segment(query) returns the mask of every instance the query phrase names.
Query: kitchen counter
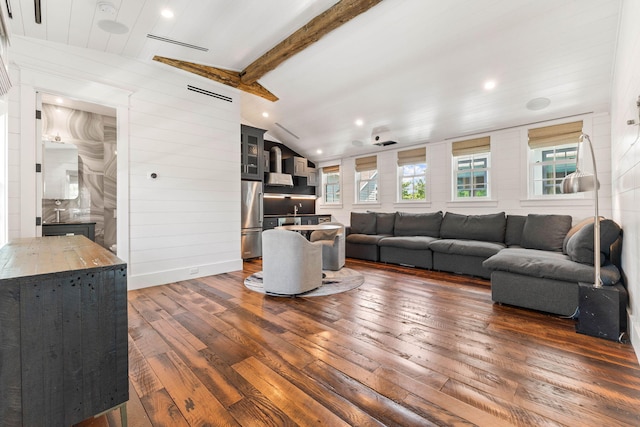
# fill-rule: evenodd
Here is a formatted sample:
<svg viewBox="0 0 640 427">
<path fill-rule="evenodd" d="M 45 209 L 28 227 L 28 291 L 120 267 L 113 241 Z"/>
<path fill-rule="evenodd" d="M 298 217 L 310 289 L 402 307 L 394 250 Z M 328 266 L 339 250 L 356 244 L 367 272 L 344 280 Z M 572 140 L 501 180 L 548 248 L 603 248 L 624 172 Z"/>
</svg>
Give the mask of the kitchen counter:
<svg viewBox="0 0 640 427">
<path fill-rule="evenodd" d="M 278 218 L 297 217 L 303 217 L 324 216 L 330 216 L 328 215 L 308 214 L 275 214 L 271 215 L 264 215 L 264 218 Z"/>
</svg>

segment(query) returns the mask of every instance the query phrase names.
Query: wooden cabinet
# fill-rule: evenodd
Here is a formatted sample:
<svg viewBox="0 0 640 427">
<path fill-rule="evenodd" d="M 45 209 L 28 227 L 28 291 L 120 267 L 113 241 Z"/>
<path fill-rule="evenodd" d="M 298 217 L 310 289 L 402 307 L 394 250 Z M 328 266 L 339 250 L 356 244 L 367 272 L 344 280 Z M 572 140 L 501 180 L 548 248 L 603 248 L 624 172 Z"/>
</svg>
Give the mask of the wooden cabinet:
<svg viewBox="0 0 640 427">
<path fill-rule="evenodd" d="M 42 231 L 43 236 L 60 236 L 79 235 L 83 235 L 93 241 L 95 241 L 95 222 L 91 222 L 89 223 L 47 223 L 43 224 Z"/>
<path fill-rule="evenodd" d="M 61 236 L 19 239 L 4 246 L 0 251 L 0 417 L 2 426 L 69 426 L 125 403 L 128 399 L 128 368 L 127 265 L 110 252 L 83 236 Z"/>
<path fill-rule="evenodd" d="M 267 131 L 260 129 L 245 125 L 241 125 L 241 178 L 243 179 L 263 181 L 264 143 L 264 133 Z"/>
<path fill-rule="evenodd" d="M 317 177 L 318 177 L 316 168 L 308 167 L 307 168 L 307 185 L 309 186 L 316 187 L 317 185 Z"/>
<path fill-rule="evenodd" d="M 290 174 L 294 176 L 303 177 L 307 177 L 307 159 L 300 157 L 289 157 L 284 162 L 284 173 Z"/>
</svg>

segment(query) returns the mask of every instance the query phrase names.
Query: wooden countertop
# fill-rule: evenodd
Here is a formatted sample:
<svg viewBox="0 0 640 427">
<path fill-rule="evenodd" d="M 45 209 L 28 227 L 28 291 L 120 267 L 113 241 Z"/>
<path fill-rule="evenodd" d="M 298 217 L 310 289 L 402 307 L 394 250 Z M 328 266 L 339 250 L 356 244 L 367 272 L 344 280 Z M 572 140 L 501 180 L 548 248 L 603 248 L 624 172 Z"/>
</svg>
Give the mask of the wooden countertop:
<svg viewBox="0 0 640 427">
<path fill-rule="evenodd" d="M 81 270 L 112 267 L 119 265 L 126 265 L 126 263 L 118 258 L 114 254 L 82 235 L 72 236 L 55 236 L 15 239 L 0 249 L 0 279 L 10 279 L 19 277 L 43 275 L 73 270 Z"/>
</svg>

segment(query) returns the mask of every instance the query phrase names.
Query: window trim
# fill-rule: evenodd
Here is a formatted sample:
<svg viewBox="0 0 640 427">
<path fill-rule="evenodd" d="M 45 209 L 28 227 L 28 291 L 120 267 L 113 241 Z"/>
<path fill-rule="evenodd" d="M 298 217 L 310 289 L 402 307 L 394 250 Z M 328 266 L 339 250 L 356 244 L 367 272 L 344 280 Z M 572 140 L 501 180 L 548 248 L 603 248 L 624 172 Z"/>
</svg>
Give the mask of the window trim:
<svg viewBox="0 0 640 427">
<path fill-rule="evenodd" d="M 477 202 L 492 201 L 492 185 L 493 181 L 491 175 L 492 162 L 490 149 L 485 151 L 455 156 L 452 154 L 451 158 L 452 176 L 452 187 L 451 185 L 452 194 L 451 201 L 456 202 Z M 463 158 L 471 158 L 472 167 L 468 170 L 472 173 L 477 170 L 484 170 L 486 173 L 486 189 L 487 193 L 486 196 L 476 196 L 462 197 L 458 195 L 458 173 L 462 171 L 458 167 L 458 161 Z M 487 167 L 480 169 L 474 169 L 473 166 L 475 156 L 486 155 L 487 161 Z"/>
</svg>

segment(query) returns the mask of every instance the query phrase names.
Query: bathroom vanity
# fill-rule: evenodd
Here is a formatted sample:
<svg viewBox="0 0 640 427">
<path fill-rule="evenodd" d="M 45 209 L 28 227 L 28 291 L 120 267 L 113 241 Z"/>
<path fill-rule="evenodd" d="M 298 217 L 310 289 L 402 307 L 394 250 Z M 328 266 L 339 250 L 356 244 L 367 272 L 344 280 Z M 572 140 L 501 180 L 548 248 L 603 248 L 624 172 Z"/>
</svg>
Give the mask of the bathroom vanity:
<svg viewBox="0 0 640 427">
<path fill-rule="evenodd" d="M 93 241 L 95 241 L 95 222 L 69 222 L 65 223 L 44 223 L 42 227 L 42 232 L 43 236 L 60 236 L 83 235 Z"/>
</svg>

